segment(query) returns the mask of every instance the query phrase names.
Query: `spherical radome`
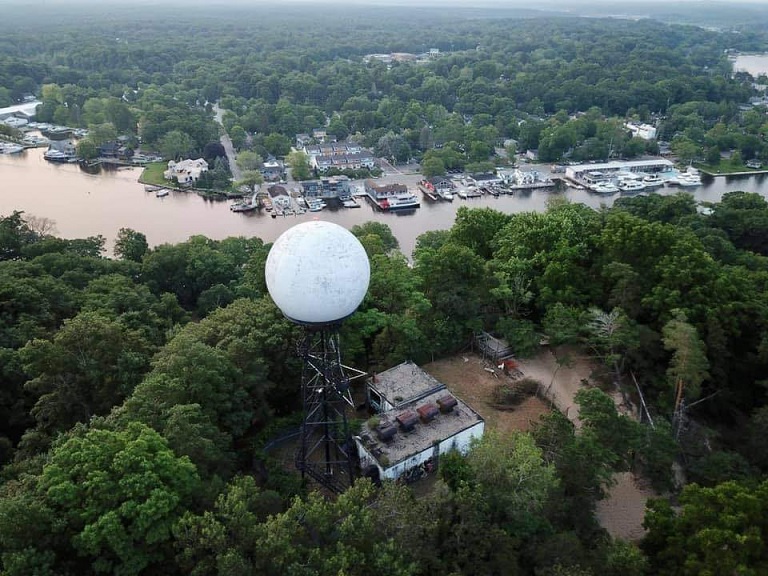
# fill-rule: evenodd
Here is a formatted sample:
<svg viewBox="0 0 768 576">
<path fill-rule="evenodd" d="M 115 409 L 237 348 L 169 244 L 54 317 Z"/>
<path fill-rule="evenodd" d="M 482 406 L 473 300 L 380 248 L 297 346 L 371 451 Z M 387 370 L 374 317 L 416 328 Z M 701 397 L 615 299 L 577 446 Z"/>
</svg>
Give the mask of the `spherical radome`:
<svg viewBox="0 0 768 576">
<path fill-rule="evenodd" d="M 282 234 L 274 243 L 268 255 L 265 267 L 266 284 L 272 299 L 288 319 L 301 324 L 328 324 L 342 320 L 352 314 L 362 301 L 368 288 L 370 277 L 370 267 L 367 254 L 358 239 L 346 229 L 334 223 L 323 221 L 311 221 L 294 226 Z"/>
</svg>

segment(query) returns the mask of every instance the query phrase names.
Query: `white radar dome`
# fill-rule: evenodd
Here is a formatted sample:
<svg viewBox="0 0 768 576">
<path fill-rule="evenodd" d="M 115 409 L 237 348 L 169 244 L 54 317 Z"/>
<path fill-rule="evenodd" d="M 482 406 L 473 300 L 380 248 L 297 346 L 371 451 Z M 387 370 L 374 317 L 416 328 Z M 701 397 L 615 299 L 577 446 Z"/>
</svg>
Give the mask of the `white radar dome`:
<svg viewBox="0 0 768 576">
<path fill-rule="evenodd" d="M 370 267 L 368 257 L 362 245 L 354 235 L 339 225 L 324 221 L 311 221 L 294 226 L 282 234 L 273 245 L 268 255 L 265 267 L 265 277 L 268 290 L 273 300 L 287 318 L 301 324 L 318 325 L 329 324 L 343 320 L 354 312 L 362 301 L 367 291 L 370 278 Z"/>
</svg>

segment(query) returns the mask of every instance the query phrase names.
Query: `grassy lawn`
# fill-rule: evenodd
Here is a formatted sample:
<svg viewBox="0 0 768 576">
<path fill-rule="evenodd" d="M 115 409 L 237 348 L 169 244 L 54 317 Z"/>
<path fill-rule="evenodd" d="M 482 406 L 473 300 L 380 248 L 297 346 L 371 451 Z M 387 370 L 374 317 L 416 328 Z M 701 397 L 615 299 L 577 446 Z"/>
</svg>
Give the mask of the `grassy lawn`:
<svg viewBox="0 0 768 576">
<path fill-rule="evenodd" d="M 711 165 L 700 163 L 695 163 L 695 166 L 699 169 L 703 171 L 714 175 L 719 174 L 727 174 L 745 172 L 760 171 L 755 169 L 749 168 L 742 164 L 733 164 L 728 160 L 720 160 L 720 163 L 716 165 Z"/>
<path fill-rule="evenodd" d="M 167 169 L 167 164 L 164 162 L 153 163 L 147 164 L 141 176 L 140 181 L 146 184 L 157 185 L 162 186 L 170 184 L 163 176 L 163 172 Z"/>
</svg>

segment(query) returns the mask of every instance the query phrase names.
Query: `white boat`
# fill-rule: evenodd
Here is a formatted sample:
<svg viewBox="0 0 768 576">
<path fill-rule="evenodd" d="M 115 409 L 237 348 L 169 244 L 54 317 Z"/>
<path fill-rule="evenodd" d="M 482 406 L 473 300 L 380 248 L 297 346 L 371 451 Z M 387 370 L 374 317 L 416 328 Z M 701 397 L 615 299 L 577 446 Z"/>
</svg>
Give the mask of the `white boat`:
<svg viewBox="0 0 768 576">
<path fill-rule="evenodd" d="M 165 189 L 160 189 L 155 192 L 156 197 L 160 198 L 168 196 L 170 194 L 169 190 Z"/>
<path fill-rule="evenodd" d="M 661 186 L 664 184 L 664 180 L 657 174 L 651 174 L 646 176 L 642 179 L 642 183 L 647 187 L 652 187 Z"/>
<path fill-rule="evenodd" d="M 307 199 L 308 208 L 310 212 L 318 212 L 326 208 L 326 203 L 322 199 L 315 198 L 311 199 Z"/>
<path fill-rule="evenodd" d="M 70 157 L 65 153 L 58 150 L 52 149 L 48 149 L 43 155 L 44 159 L 48 161 L 55 162 L 68 162 Z"/>
<path fill-rule="evenodd" d="M 452 202 L 454 198 L 453 194 L 450 190 L 445 190 L 438 193 L 443 200 Z"/>
<path fill-rule="evenodd" d="M 678 185 L 685 187 L 690 187 L 701 186 L 702 182 L 699 176 L 695 174 L 686 173 L 679 175 L 677 179 Z"/>
<path fill-rule="evenodd" d="M 8 143 L 10 144 L 0 144 L 0 153 L 9 154 L 16 154 L 20 153 L 24 151 L 24 147 L 19 145 Z"/>
<path fill-rule="evenodd" d="M 462 199 L 467 199 L 467 193 L 465 190 L 461 190 L 458 192 L 458 196 Z"/>
<path fill-rule="evenodd" d="M 590 189 L 594 192 L 600 194 L 613 194 L 619 192 L 619 188 L 614 184 L 610 182 L 604 181 L 590 186 Z"/>
<path fill-rule="evenodd" d="M 413 209 L 418 208 L 420 204 L 417 197 L 411 193 L 404 193 L 399 195 L 389 196 L 384 198 L 379 201 L 380 208 L 385 211 Z"/>
<path fill-rule="evenodd" d="M 647 187 L 640 181 L 636 180 L 625 180 L 620 182 L 618 186 L 619 190 L 623 193 L 638 193 Z"/>
</svg>

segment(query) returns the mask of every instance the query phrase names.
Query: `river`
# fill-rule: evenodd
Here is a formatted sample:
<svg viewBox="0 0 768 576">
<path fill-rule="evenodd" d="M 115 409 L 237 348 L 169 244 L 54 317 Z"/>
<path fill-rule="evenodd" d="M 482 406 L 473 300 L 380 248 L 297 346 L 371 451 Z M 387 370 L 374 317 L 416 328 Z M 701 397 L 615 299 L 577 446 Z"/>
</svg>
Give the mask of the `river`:
<svg viewBox="0 0 768 576">
<path fill-rule="evenodd" d="M 761 74 L 768 74 L 768 54 L 739 54 L 733 61 L 733 71 L 745 71 L 755 77 Z"/>
<path fill-rule="evenodd" d="M 103 234 L 110 250 L 120 227 L 132 228 L 145 234 L 151 246 L 184 241 L 192 235 L 201 234 L 213 239 L 222 239 L 229 236 L 257 236 L 268 242 L 274 241 L 282 232 L 296 223 L 313 218 L 331 221 L 348 228 L 370 220 L 376 220 L 388 224 L 399 241 L 403 252 L 410 256 L 417 237 L 424 231 L 449 228 L 453 223 L 458 207 L 465 205 L 474 207 L 487 206 L 509 213 L 544 210 L 551 195 L 562 194 L 574 202 L 581 202 L 596 208 L 620 196 L 597 196 L 585 190 L 566 189 L 562 192 L 536 191 L 496 198 L 488 196 L 469 200 L 456 199 L 451 203 L 422 200 L 421 208 L 406 214 L 377 212 L 360 198 L 361 208 L 332 210 L 298 216 L 271 218 L 268 213 L 231 213 L 228 202 L 206 200 L 193 193 L 173 192 L 163 199 L 146 192 L 137 180 L 141 171 L 137 168 L 128 168 L 91 175 L 81 170 L 78 165 L 48 163 L 43 158 L 44 149 L 30 149 L 19 155 L 0 155 L 0 215 L 7 215 L 16 210 L 56 221 L 56 234 L 69 239 Z M 718 201 L 724 192 L 735 190 L 759 191 L 765 197 L 768 193 L 768 177 L 758 176 L 707 179 L 702 187 L 691 190 L 699 201 Z M 393 176 L 387 179 L 414 185 L 418 176 Z M 678 189 L 662 188 L 659 193 L 673 193 Z"/>
</svg>

